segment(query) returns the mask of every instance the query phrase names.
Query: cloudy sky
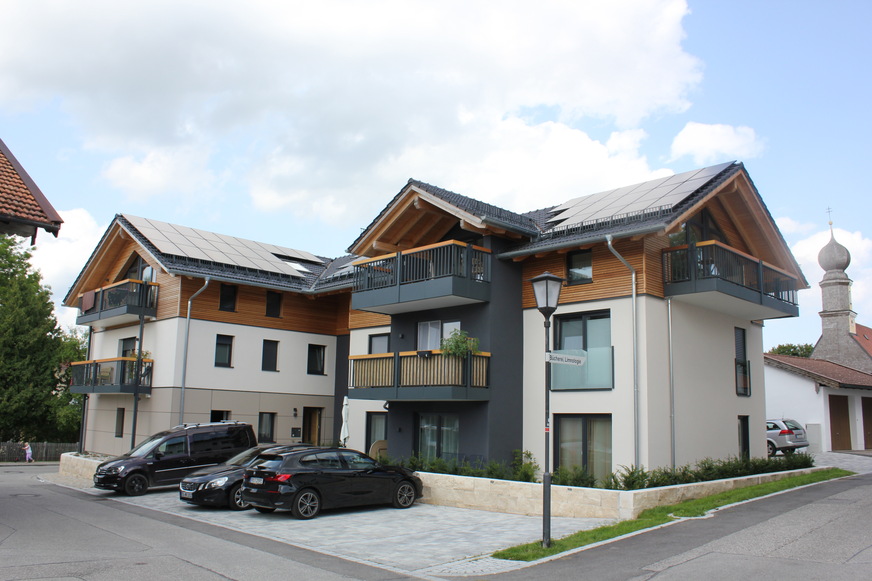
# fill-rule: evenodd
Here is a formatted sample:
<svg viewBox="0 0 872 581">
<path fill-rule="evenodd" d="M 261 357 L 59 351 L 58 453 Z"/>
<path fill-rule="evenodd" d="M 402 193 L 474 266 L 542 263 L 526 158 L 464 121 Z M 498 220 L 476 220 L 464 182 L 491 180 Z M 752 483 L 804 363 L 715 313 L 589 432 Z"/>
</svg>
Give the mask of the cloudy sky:
<svg viewBox="0 0 872 581">
<path fill-rule="evenodd" d="M 862 0 L 817 1 L 799 0 L 636 0 L 535 2 L 299 1 L 62 1 L 4 0 L 0 31 L 0 135 L 66 221 L 57 240 L 40 235 L 34 260 L 60 301 L 115 214 L 126 213 L 296 248 L 331 257 L 339 256 L 410 177 L 518 211 L 547 207 L 581 195 L 734 159 L 743 161 L 813 287 L 800 294 L 801 318 L 767 323 L 764 345 L 815 342 L 820 333 L 817 253 L 829 238 L 827 209 L 831 207 L 836 236 L 852 253 L 853 299 L 860 321 L 872 325 L 872 239 L 866 227 L 870 207 L 867 177 L 872 119 L 869 112 L 872 3 Z M 57 310 L 64 325 L 74 322 L 75 311 Z"/>
</svg>

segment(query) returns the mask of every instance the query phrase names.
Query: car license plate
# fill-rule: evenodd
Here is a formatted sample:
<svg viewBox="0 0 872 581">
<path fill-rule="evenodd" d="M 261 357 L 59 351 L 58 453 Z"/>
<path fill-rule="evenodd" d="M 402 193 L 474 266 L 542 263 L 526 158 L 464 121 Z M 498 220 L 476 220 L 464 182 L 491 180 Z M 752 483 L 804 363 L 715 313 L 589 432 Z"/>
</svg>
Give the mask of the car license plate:
<svg viewBox="0 0 872 581">
<path fill-rule="evenodd" d="M 249 480 L 250 484 L 255 485 L 262 485 L 264 481 L 263 482 L 263 478 L 257 477 L 251 477 Z"/>
<path fill-rule="evenodd" d="M 194 495 L 191 493 L 193 492 L 181 490 L 180 493 L 181 498 L 185 498 L 190 499 Z"/>
</svg>

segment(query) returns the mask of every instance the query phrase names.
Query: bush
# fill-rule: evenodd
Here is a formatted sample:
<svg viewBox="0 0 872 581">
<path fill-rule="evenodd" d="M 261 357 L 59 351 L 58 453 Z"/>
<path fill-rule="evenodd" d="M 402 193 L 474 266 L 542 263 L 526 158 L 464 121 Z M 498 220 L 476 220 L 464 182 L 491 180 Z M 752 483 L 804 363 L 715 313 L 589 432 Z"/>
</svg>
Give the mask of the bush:
<svg viewBox="0 0 872 581">
<path fill-rule="evenodd" d="M 596 478 L 586 470 L 586 468 L 578 466 L 560 466 L 554 473 L 552 482 L 557 485 L 581 487 L 586 487 L 591 488 L 596 486 Z"/>
<path fill-rule="evenodd" d="M 521 452 L 520 450 L 515 450 L 513 453 L 514 456 L 512 464 L 512 480 L 524 482 L 537 482 L 536 475 L 539 470 L 538 464 L 534 463 L 532 452 L 528 451 Z"/>
</svg>

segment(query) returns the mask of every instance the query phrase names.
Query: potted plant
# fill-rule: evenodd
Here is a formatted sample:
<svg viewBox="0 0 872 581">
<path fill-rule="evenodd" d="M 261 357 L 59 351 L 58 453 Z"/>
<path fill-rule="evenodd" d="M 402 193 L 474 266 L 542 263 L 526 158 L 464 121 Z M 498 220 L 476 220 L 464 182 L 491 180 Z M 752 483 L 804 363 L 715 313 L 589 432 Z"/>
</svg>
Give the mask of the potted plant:
<svg viewBox="0 0 872 581">
<path fill-rule="evenodd" d="M 479 347 L 479 338 L 470 337 L 467 331 L 454 329 L 449 336 L 441 340 L 440 349 L 444 355 L 453 356 L 463 358 L 467 357 L 470 353 L 475 354 L 480 352 Z"/>
</svg>

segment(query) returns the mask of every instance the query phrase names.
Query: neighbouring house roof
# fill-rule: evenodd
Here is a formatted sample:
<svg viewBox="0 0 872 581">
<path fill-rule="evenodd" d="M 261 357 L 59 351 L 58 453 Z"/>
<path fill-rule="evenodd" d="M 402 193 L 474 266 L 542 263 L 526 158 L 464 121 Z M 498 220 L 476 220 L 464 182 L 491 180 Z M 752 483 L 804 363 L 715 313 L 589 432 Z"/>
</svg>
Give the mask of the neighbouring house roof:
<svg viewBox="0 0 872 581">
<path fill-rule="evenodd" d="M 16 159 L 4 142 L 0 139 L 0 233 L 31 237 L 31 243 L 35 242 L 36 233 L 39 228 L 57 236 L 63 221 L 39 188 Z"/>
<path fill-rule="evenodd" d="M 89 286 L 85 281 L 98 265 L 97 257 L 108 250 L 114 242 L 126 235 L 132 238 L 169 274 L 202 278 L 237 284 L 244 284 L 300 293 L 319 293 L 350 287 L 353 277 L 351 263 L 355 257 L 349 256 L 331 259 L 287 247 L 230 236 L 125 214 L 117 214 L 65 298 L 65 304 L 74 299 Z"/>
<path fill-rule="evenodd" d="M 855 324 L 855 328 L 856 332 L 853 336 L 854 340 L 859 344 L 870 357 L 872 357 L 872 329 L 859 324 Z"/>
<path fill-rule="evenodd" d="M 849 388 L 872 389 L 872 375 L 861 371 L 822 359 L 808 358 L 784 355 L 764 354 L 764 364 L 809 378 L 822 385 L 835 388 Z"/>
</svg>

